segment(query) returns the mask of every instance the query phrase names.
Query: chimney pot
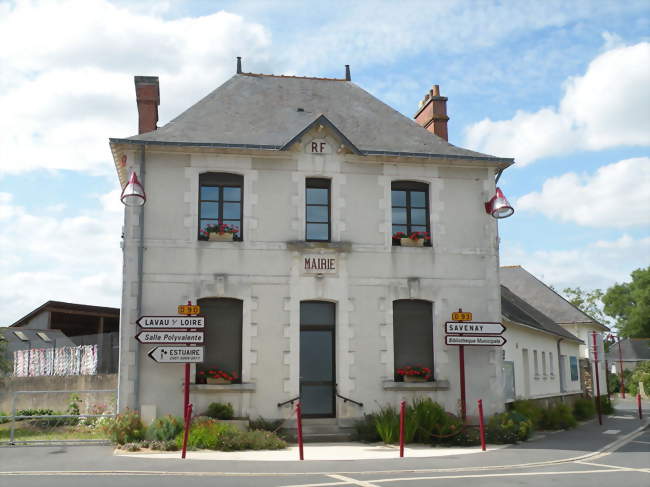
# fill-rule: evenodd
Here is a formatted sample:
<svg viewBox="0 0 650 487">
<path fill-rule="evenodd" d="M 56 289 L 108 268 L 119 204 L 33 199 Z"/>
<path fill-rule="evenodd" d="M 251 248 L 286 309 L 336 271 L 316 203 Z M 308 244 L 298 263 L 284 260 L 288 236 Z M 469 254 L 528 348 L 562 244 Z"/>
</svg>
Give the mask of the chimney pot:
<svg viewBox="0 0 650 487">
<path fill-rule="evenodd" d="M 243 59 L 239 56 L 237 56 L 236 74 L 241 74 L 242 72 L 242 66 L 241 59 Z"/>
<path fill-rule="evenodd" d="M 158 115 L 158 107 L 160 103 L 159 84 L 159 78 L 154 76 L 135 76 L 134 79 L 138 112 L 138 124 L 139 134 L 153 131 L 157 129 Z"/>
<path fill-rule="evenodd" d="M 449 119 L 446 106 L 447 98 L 440 95 L 440 89 L 439 85 L 434 85 L 425 95 L 414 118 L 416 122 L 431 132 L 447 141 L 448 139 L 448 131 L 447 124 Z"/>
<path fill-rule="evenodd" d="M 345 67 L 345 77 L 346 81 L 351 81 L 351 77 L 350 66 L 346 64 Z"/>
</svg>

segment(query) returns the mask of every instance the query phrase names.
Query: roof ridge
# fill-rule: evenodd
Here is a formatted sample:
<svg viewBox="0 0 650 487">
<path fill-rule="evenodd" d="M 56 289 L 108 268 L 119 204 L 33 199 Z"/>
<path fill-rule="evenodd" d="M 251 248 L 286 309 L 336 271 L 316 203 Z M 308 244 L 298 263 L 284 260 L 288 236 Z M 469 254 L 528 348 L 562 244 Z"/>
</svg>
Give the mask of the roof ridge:
<svg viewBox="0 0 650 487">
<path fill-rule="evenodd" d="M 300 79 L 319 80 L 330 81 L 350 81 L 343 78 L 337 78 L 315 77 L 306 76 L 286 75 L 281 75 L 258 73 L 253 73 L 249 72 L 245 73 L 243 72 L 238 74 L 243 76 L 260 77 L 270 77 L 281 78 Z"/>
</svg>

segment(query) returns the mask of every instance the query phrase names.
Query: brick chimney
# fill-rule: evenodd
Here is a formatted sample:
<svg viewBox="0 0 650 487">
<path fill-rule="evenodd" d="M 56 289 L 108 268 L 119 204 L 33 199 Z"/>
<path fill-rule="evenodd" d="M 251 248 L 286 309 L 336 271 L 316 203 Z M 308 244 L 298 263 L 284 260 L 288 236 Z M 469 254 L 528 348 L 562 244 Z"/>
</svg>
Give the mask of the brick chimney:
<svg viewBox="0 0 650 487">
<path fill-rule="evenodd" d="M 449 118 L 447 114 L 446 106 L 448 98 L 440 95 L 440 90 L 439 85 L 433 85 L 432 89 L 425 96 L 421 102 L 418 110 L 414 117 L 415 121 L 431 132 L 447 141 L 448 135 L 447 125 Z"/>
<path fill-rule="evenodd" d="M 158 119 L 158 105 L 160 104 L 159 83 L 159 78 L 152 76 L 135 76 L 134 79 L 137 105 L 138 109 L 139 134 L 156 130 Z"/>
</svg>

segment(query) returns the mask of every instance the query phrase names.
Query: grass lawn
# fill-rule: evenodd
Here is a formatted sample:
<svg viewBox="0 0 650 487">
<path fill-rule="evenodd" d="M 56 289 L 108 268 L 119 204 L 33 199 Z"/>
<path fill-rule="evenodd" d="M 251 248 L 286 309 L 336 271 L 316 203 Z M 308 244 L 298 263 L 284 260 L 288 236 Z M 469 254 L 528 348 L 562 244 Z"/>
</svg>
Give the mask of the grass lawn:
<svg viewBox="0 0 650 487">
<path fill-rule="evenodd" d="M 48 426 L 36 425 L 31 421 L 20 421 L 15 423 L 14 438 L 15 441 L 35 441 L 58 440 L 97 440 L 108 439 L 108 436 L 102 432 L 100 428 L 94 428 L 84 425 Z M 0 442 L 5 442 L 9 440 L 10 436 L 10 430 L 12 422 L 0 424 Z"/>
</svg>

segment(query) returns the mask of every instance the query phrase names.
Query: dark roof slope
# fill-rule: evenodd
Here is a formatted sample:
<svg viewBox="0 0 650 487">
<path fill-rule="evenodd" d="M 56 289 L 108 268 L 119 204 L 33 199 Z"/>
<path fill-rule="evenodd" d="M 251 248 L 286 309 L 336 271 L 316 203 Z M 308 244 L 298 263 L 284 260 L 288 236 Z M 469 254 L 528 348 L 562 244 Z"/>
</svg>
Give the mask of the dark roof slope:
<svg viewBox="0 0 650 487">
<path fill-rule="evenodd" d="M 30 328 L 13 329 L 5 327 L 0 327 L 0 336 L 4 338 L 8 343 L 8 351 L 12 351 L 30 348 L 46 348 L 70 346 L 71 347 L 76 346 L 75 343 L 60 330 L 46 329 L 28 329 Z M 15 332 L 23 334 L 27 339 L 27 341 L 21 339 Z M 47 337 L 49 341 L 44 338 Z"/>
<path fill-rule="evenodd" d="M 621 355 L 623 361 L 641 361 L 650 360 L 650 338 L 629 338 L 621 341 Z M 619 360 L 619 352 L 618 345 L 614 344 L 610 348 L 607 354 L 607 360 L 615 362 Z"/>
<path fill-rule="evenodd" d="M 579 309 L 557 293 L 552 289 L 520 266 L 507 266 L 500 268 L 500 280 L 502 285 L 506 286 L 518 296 L 542 312 L 556 323 L 588 323 L 606 330 L 610 329 L 601 323 L 600 323 Z"/>
<path fill-rule="evenodd" d="M 506 287 L 501 284 L 501 295 L 502 315 L 508 320 L 535 328 L 541 331 L 545 332 L 567 339 L 575 341 L 582 342 L 579 338 L 567 331 L 541 312 L 519 297 Z"/>
<path fill-rule="evenodd" d="M 323 115 L 363 154 L 375 154 L 455 158 L 487 161 L 509 166 L 514 161 L 509 158 L 499 158 L 456 147 L 425 129 L 376 98 L 350 81 L 331 79 L 289 77 L 243 73 L 234 76 L 194 105 L 164 126 L 154 131 L 124 139 L 111 139 L 112 143 L 143 143 L 235 147 L 282 150 L 289 141 Z"/>
<path fill-rule="evenodd" d="M 116 308 L 87 305 L 64 302 L 56 301 L 48 301 L 10 325 L 10 327 L 19 327 L 38 313 L 45 311 L 50 311 L 78 313 L 101 315 L 106 316 L 119 317 L 120 309 Z"/>
</svg>

